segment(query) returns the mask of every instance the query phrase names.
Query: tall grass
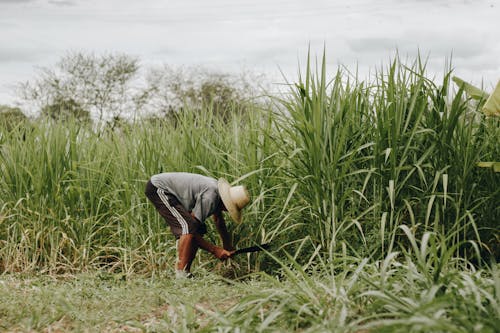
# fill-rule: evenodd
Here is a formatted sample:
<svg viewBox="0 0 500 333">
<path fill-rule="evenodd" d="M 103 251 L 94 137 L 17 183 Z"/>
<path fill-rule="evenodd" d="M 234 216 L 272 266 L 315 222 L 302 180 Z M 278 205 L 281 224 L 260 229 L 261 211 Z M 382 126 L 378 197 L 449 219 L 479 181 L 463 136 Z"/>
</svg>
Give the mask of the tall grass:
<svg viewBox="0 0 500 333">
<path fill-rule="evenodd" d="M 398 249 L 404 252 L 392 252 L 380 260 L 371 262 L 367 259 L 345 257 L 333 261 L 321 260 L 317 250 L 308 256 L 309 265 L 303 265 L 291 258 L 281 261 L 283 278 L 279 280 L 265 275 L 259 284 L 248 284 L 248 294 L 226 311 L 210 314 L 217 322 L 216 327 L 230 331 L 244 328 L 250 331 L 341 332 L 496 332 L 500 323 L 498 310 L 500 278 L 496 267 L 485 270 L 476 270 L 465 262 L 449 256 L 454 251 L 435 234 L 426 233 L 419 240 L 407 226 L 401 226 L 407 240 L 412 245 L 410 251 L 403 247 Z"/>
<path fill-rule="evenodd" d="M 277 138 L 282 154 L 288 161 L 287 175 L 298 183 L 297 194 L 308 208 L 302 218 L 307 221 L 308 233 L 317 245 L 337 251 L 346 246 L 355 254 L 382 256 L 391 252 L 401 235 L 399 225 L 408 224 L 421 233 L 432 231 L 448 235 L 453 245 L 472 239 L 480 243 L 480 228 L 494 228 L 500 217 L 497 203 L 499 198 L 498 175 L 478 171 L 476 164 L 484 158 L 498 158 L 497 148 L 493 148 L 492 142 L 498 134 L 498 120 L 486 119 L 473 109 L 460 88 L 454 94 L 449 79 L 451 72 L 446 73 L 440 86 L 425 77 L 425 65 L 418 59 L 408 66 L 395 59 L 386 70 L 381 70 L 372 84 L 361 82 L 355 77 L 348 77 L 340 70 L 329 80 L 327 76 L 324 56 L 319 69 L 313 70 L 308 62 L 305 75 L 297 84 L 291 85 L 291 94 L 281 101 L 284 111 L 278 121 L 281 131 Z M 491 229 L 482 233 L 487 237 Z"/>
<path fill-rule="evenodd" d="M 328 76 L 325 55 L 316 68 L 309 59 L 303 76 L 290 86 L 289 94 L 273 98 L 274 105 L 250 104 L 244 113 L 236 111 L 221 118 L 210 103 L 201 109 L 186 107 L 166 119 L 148 119 L 101 131 L 85 123 L 39 119 L 18 124 L 0 124 L 0 272 L 61 273 L 92 271 L 59 287 L 43 282 L 41 287 L 9 290 L 11 282 L 0 281 L 1 312 L 6 316 L 0 327 L 12 330 L 52 329 L 81 330 L 137 327 L 142 330 L 207 331 L 393 332 L 497 332 L 499 326 L 500 278 L 497 264 L 487 262 L 499 257 L 500 174 L 476 166 L 479 161 L 499 161 L 500 121 L 482 116 L 459 88 L 451 87 L 449 70 L 439 84 L 426 77 L 425 64 L 419 60 L 405 65 L 396 59 L 379 71 L 371 82 L 363 82 L 341 70 Z M 150 175 L 166 171 L 195 172 L 247 185 L 253 197 L 240 226 L 228 221 L 236 247 L 271 241 L 272 251 L 234 259 L 221 266 L 204 252 L 194 266 L 205 277 L 186 283 L 162 278 L 171 275 L 176 254 L 174 240 L 167 226 L 144 196 L 144 186 Z M 208 222 L 210 241 L 218 242 L 214 226 Z M 137 305 L 117 312 L 125 298 Z M 144 295 L 154 295 L 143 307 Z M 109 304 L 113 311 L 103 310 L 102 304 Z M 222 279 L 220 275 L 245 279 Z M 142 275 L 135 281 L 133 272 Z"/>
<path fill-rule="evenodd" d="M 218 117 L 210 104 L 201 109 L 184 108 L 168 119 L 124 124 L 119 128 L 96 131 L 87 124 L 39 120 L 13 128 L 2 127 L 0 138 L 0 271 L 64 271 L 96 269 L 131 272 L 154 272 L 168 268 L 175 253 L 168 229 L 143 194 L 145 181 L 153 174 L 165 171 L 191 171 L 246 184 L 252 194 L 252 203 L 245 211 L 245 223 L 229 226 L 237 246 L 271 241 L 275 247 L 293 253 L 308 250 L 332 257 L 343 256 L 386 258 L 400 243 L 412 247 L 400 226 L 406 225 L 420 237 L 429 232 L 443 236 L 456 255 L 469 256 L 477 253 L 467 240 L 490 246 L 481 248 L 498 252 L 499 188 L 498 174 L 474 166 L 481 160 L 499 160 L 498 139 L 500 135 L 498 119 L 487 119 L 473 109 L 460 88 L 454 93 L 447 72 L 439 86 L 425 76 L 425 65 L 418 59 L 413 63 L 403 64 L 397 59 L 379 71 L 373 82 L 362 82 L 340 70 L 329 79 L 324 59 L 315 70 L 310 60 L 298 83 L 291 84 L 289 94 L 274 99 L 275 106 L 251 104 L 244 113 L 236 112 L 230 117 Z M 276 267 L 266 256 L 249 256 L 238 260 L 243 271 Z M 214 233 L 208 233 L 214 243 L 218 241 Z"/>
<path fill-rule="evenodd" d="M 58 123 L 42 120 L 29 129 L 20 128 L 2 135 L 1 165 L 2 175 L 0 231 L 1 239 L 0 255 L 2 270 L 8 271 L 41 269 L 53 272 L 76 269 L 106 268 L 116 270 L 139 271 L 153 271 L 164 268 L 174 258 L 172 237 L 166 226 L 144 196 L 144 187 L 147 180 L 153 174 L 166 171 L 191 171 L 245 183 L 254 195 L 252 203 L 246 210 L 245 224 L 231 226 L 234 240 L 238 246 L 281 238 L 280 243 L 286 241 L 283 234 L 290 226 L 295 208 L 285 211 L 289 190 L 279 178 L 280 169 L 275 168 L 273 157 L 276 150 L 267 133 L 272 125 L 264 110 L 258 109 L 244 117 L 234 116 L 229 123 L 217 117 L 208 108 L 201 111 L 187 109 L 173 121 L 148 122 L 126 125 L 118 130 L 97 132 L 79 123 Z M 275 227 L 287 224 L 281 231 Z M 218 242 L 214 236 L 211 241 Z"/>
</svg>

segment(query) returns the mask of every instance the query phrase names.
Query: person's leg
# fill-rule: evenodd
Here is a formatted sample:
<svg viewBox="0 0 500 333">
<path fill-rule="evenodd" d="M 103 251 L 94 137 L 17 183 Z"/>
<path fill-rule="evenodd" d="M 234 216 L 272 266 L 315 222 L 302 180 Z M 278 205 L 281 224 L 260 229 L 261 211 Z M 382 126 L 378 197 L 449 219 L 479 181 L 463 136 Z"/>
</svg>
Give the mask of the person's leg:
<svg viewBox="0 0 500 333">
<path fill-rule="evenodd" d="M 210 243 L 204 239 L 202 235 L 198 234 L 185 234 L 180 236 L 178 244 L 178 257 L 177 270 L 182 270 L 188 273 L 190 272 L 191 265 L 195 257 L 198 248 L 202 248 L 204 250 L 211 253 L 218 258 L 223 260 L 229 258 L 231 254 L 231 252 Z"/>
<path fill-rule="evenodd" d="M 178 213 L 172 209 L 168 194 L 154 186 L 150 181 L 147 182 L 145 193 L 147 197 L 154 205 L 158 212 L 169 226 L 173 235 L 177 238 L 176 243 L 177 257 L 175 265 L 175 269 L 181 265 L 190 267 L 190 263 L 188 266 L 187 264 L 193 261 L 196 251 L 192 251 L 190 241 L 186 239 L 181 240 L 182 234 L 185 229 L 185 223 L 180 224 L 179 220 Z M 190 262 L 187 258 L 186 260 L 186 255 L 192 256 L 193 258 Z M 182 276 L 181 275 L 176 273 L 176 275 Z M 180 262 L 182 257 L 182 264 Z"/>
<path fill-rule="evenodd" d="M 197 243 L 193 234 L 186 234 L 180 236 L 178 246 L 178 255 L 177 270 L 183 270 L 187 272 L 190 272 L 191 265 L 196 255 L 198 248 Z"/>
<path fill-rule="evenodd" d="M 154 205 L 159 214 L 161 215 L 167 224 L 170 228 L 174 236 L 178 239 L 186 229 L 186 222 L 182 218 L 180 219 L 177 210 L 173 210 L 168 200 L 173 200 L 173 197 L 164 191 L 156 187 L 148 180 L 145 193 L 147 197 Z"/>
<path fill-rule="evenodd" d="M 194 238 L 194 233 L 200 229 L 200 222 L 195 219 L 180 203 L 175 197 L 161 189 L 157 188 L 148 181 L 146 188 L 146 195 L 155 206 L 157 210 L 170 227 L 172 232 L 177 237 L 177 250 L 178 256 L 176 265 L 176 269 L 188 272 L 190 271 L 191 265 L 195 258 L 198 248 L 197 242 Z M 199 230 L 203 233 L 205 231 Z"/>
<path fill-rule="evenodd" d="M 160 214 L 170 226 L 172 232 L 178 239 L 178 247 L 177 245 L 178 259 L 176 266 L 177 270 L 184 273 L 189 273 L 193 261 L 199 247 L 213 254 L 220 259 L 227 259 L 231 253 L 206 241 L 203 236 L 206 231 L 198 220 L 197 220 L 185 209 L 175 197 L 161 189 L 157 188 L 148 181 L 146 189 L 146 194 L 150 201 L 153 203 Z"/>
</svg>

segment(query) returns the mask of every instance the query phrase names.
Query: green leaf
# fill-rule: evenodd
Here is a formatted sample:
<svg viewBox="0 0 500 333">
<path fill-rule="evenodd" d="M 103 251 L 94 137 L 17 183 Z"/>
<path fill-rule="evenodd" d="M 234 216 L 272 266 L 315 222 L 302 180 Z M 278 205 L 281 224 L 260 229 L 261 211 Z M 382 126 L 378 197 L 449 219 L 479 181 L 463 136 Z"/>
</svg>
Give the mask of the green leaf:
<svg viewBox="0 0 500 333">
<path fill-rule="evenodd" d="M 488 93 L 474 86 L 455 76 L 451 79 L 457 84 L 458 87 L 463 87 L 464 91 L 472 98 L 476 100 L 485 100 L 489 97 Z"/>
<path fill-rule="evenodd" d="M 500 172 L 500 162 L 478 162 L 477 165 L 478 167 L 485 168 L 492 168 L 494 172 Z"/>
<path fill-rule="evenodd" d="M 500 117 L 500 80 L 499 80 L 493 93 L 490 95 L 482 109 L 484 114 L 488 116 L 493 116 Z"/>
</svg>

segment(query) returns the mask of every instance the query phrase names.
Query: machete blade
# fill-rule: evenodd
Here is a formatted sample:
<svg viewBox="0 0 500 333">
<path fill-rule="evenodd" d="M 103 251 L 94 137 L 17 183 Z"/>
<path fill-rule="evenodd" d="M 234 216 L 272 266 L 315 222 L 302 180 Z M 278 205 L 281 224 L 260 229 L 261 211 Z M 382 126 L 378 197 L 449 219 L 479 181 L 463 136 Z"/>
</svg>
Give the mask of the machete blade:
<svg viewBox="0 0 500 333">
<path fill-rule="evenodd" d="M 231 255 L 233 256 L 238 254 L 247 253 L 256 252 L 269 249 L 270 247 L 270 243 L 266 243 L 258 245 L 242 248 L 237 250 Z"/>
</svg>

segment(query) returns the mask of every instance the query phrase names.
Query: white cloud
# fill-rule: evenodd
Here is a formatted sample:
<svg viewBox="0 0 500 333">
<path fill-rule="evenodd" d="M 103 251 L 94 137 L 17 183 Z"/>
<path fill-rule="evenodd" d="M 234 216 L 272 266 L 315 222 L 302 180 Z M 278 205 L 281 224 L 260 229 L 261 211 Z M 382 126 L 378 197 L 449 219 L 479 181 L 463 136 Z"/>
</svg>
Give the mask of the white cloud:
<svg viewBox="0 0 500 333">
<path fill-rule="evenodd" d="M 307 2 L 296 0 L 214 0 L 210 1 L 192 0 L 146 0 L 140 1 L 108 0 L 104 1 L 92 0 L 0 0 L 0 94 L 6 95 L 4 86 L 16 77 L 26 80 L 35 75 L 34 66 L 49 66 L 66 51 L 75 50 L 102 52 L 117 51 L 139 56 L 143 64 L 163 62 L 171 64 L 200 64 L 235 70 L 242 67 L 278 73 L 280 68 L 291 74 L 298 72 L 297 61 L 304 62 L 309 45 L 313 54 L 320 54 L 326 45 L 329 64 L 334 68 L 340 63 L 365 69 L 379 66 L 381 62 L 387 62 L 397 48 L 402 55 L 415 56 L 418 51 L 429 58 L 429 69 L 441 72 L 446 58 L 453 55 L 453 63 L 466 80 L 497 81 L 500 70 L 500 47 L 497 36 L 500 7 L 495 0 L 456 1 L 452 0 L 381 0 L 377 1 L 361 0 L 344 1 L 336 0 L 311 0 Z"/>
<path fill-rule="evenodd" d="M 76 1 L 66 0 L 49 0 L 48 3 L 53 5 L 60 6 L 74 6 L 76 5 Z"/>
<path fill-rule="evenodd" d="M 33 2 L 37 0 L 0 0 L 0 5 L 3 4 L 18 4 L 20 3 Z"/>
<path fill-rule="evenodd" d="M 32 48 L 16 48 L 4 47 L 0 49 L 0 63 L 8 64 L 17 63 L 27 63 L 32 64 L 35 60 L 35 62 L 39 60 L 42 53 L 40 49 Z"/>
</svg>

